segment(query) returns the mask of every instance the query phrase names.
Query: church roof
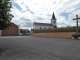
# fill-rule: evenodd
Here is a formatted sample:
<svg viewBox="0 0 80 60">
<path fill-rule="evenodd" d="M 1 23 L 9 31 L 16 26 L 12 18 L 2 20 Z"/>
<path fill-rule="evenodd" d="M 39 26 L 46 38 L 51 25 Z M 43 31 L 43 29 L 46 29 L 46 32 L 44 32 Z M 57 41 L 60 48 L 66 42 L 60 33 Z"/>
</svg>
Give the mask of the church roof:
<svg viewBox="0 0 80 60">
<path fill-rule="evenodd" d="M 56 20 L 54 13 L 53 11 L 52 19 L 50 20 L 55 19 Z"/>
<path fill-rule="evenodd" d="M 54 26 L 52 24 L 46 23 L 40 23 L 34 22 L 34 25 L 45 26 Z"/>
</svg>

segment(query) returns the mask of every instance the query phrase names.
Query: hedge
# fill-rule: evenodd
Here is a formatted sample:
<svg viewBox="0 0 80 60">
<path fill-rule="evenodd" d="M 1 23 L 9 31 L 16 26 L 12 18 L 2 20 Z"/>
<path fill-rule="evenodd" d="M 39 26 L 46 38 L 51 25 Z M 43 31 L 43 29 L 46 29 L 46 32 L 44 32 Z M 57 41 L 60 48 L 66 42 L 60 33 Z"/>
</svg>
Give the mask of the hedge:
<svg viewBox="0 0 80 60">
<path fill-rule="evenodd" d="M 38 33 L 51 32 L 76 32 L 76 28 L 78 27 L 64 27 L 62 28 L 56 28 L 44 29 L 39 29 L 33 30 L 34 33 Z M 78 28 L 78 29 L 80 33 L 80 25 Z"/>
</svg>

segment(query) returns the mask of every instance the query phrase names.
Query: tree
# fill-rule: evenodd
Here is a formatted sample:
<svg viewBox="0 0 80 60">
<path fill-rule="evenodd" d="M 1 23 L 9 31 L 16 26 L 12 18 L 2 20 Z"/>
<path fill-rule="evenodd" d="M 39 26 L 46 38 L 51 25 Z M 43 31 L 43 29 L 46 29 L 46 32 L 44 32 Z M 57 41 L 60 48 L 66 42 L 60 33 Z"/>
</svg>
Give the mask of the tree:
<svg viewBox="0 0 80 60">
<path fill-rule="evenodd" d="M 9 12 L 11 12 L 10 8 L 12 8 L 12 2 L 11 4 L 10 0 L 0 0 L 0 30 L 6 30 L 4 29 L 9 28 L 10 25 L 11 27 L 11 23 L 10 22 L 14 16 Z"/>
</svg>

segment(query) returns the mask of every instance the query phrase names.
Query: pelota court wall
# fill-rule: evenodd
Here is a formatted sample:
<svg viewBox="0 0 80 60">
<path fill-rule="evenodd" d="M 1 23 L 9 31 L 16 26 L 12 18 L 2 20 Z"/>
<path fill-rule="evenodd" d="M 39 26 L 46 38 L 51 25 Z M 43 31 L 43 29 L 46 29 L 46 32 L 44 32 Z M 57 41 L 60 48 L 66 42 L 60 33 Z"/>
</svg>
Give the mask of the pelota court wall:
<svg viewBox="0 0 80 60">
<path fill-rule="evenodd" d="M 1 36 L 18 36 L 19 34 L 19 26 L 18 26 L 13 23 L 12 24 L 11 22 L 12 26 L 8 26 L 10 27 L 5 30 L 2 30 L 2 32 Z"/>
<path fill-rule="evenodd" d="M 59 38 L 64 38 L 71 39 L 72 38 L 72 34 L 75 32 L 53 32 L 49 33 L 30 33 L 29 36 L 33 36 L 42 37 L 46 37 Z"/>
</svg>

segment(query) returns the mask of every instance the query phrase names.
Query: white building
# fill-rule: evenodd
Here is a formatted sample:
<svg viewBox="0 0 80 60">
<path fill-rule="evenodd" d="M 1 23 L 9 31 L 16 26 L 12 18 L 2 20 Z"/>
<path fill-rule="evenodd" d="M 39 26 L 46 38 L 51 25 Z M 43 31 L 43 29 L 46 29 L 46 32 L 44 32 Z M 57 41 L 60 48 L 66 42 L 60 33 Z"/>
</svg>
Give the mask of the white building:
<svg viewBox="0 0 80 60">
<path fill-rule="evenodd" d="M 51 18 L 51 23 L 40 23 L 34 22 L 34 26 L 33 24 L 34 28 L 35 29 L 43 29 L 56 28 L 57 27 L 56 24 L 57 26 L 56 22 L 57 18 L 56 20 L 55 16 L 53 11 L 52 20 Z"/>
</svg>

